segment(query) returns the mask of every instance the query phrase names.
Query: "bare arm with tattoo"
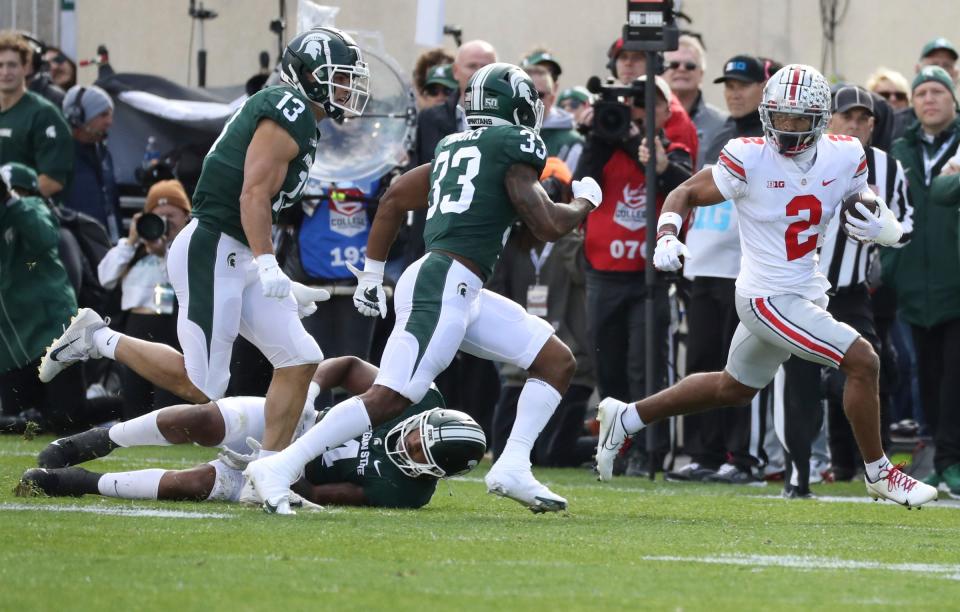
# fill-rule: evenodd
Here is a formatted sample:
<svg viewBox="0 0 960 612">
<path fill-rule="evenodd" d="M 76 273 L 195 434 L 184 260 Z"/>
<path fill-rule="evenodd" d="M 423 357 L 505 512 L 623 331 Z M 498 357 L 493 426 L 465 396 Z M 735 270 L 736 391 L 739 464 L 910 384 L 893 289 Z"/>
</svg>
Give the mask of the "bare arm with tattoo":
<svg viewBox="0 0 960 612">
<path fill-rule="evenodd" d="M 520 218 L 529 228 L 536 238 L 548 242 L 554 242 L 577 227 L 595 207 L 594 203 L 583 197 L 576 198 L 568 204 L 553 203 L 540 184 L 537 169 L 525 164 L 513 164 L 506 173 L 505 184 L 510 199 Z"/>
</svg>

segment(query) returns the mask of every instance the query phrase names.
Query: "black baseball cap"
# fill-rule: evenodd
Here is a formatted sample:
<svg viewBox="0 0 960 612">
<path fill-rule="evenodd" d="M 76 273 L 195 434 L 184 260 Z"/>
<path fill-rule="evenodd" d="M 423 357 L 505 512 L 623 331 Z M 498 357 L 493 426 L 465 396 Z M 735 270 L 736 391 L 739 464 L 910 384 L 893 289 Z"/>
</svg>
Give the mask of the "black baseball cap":
<svg viewBox="0 0 960 612">
<path fill-rule="evenodd" d="M 738 55 L 729 59 L 724 65 L 724 71 L 722 76 L 714 79 L 714 83 L 722 83 L 729 79 L 750 83 L 763 83 L 771 76 L 772 72 L 769 66 L 772 62 L 766 62 L 758 57 L 750 55 Z"/>
<path fill-rule="evenodd" d="M 864 88 L 857 86 L 844 86 L 837 90 L 833 99 L 833 113 L 842 113 L 854 108 L 863 108 L 871 115 L 875 115 L 874 101 L 872 95 Z"/>
</svg>

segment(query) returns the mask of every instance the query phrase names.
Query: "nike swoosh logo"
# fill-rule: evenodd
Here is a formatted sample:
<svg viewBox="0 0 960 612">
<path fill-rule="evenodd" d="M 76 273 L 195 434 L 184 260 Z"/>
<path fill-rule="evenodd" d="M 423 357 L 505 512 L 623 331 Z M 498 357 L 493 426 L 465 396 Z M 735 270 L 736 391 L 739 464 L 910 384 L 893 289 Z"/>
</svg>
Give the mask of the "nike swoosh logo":
<svg viewBox="0 0 960 612">
<path fill-rule="evenodd" d="M 377 471 L 378 477 L 382 477 L 381 471 L 379 466 L 380 460 L 375 460 L 374 463 L 374 467 Z"/>
<path fill-rule="evenodd" d="M 106 346 L 110 346 L 113 341 L 115 338 L 116 337 L 112 336 L 106 341 Z"/>
<path fill-rule="evenodd" d="M 51 352 L 50 359 L 54 361 L 58 361 L 57 356 L 68 347 L 79 339 L 78 336 L 69 342 Z"/>
<path fill-rule="evenodd" d="M 836 178 L 828 180 L 823 180 L 822 183 L 823 186 L 828 186 L 828 185 L 836 180 Z"/>
<path fill-rule="evenodd" d="M 371 287 L 364 291 L 364 297 L 372 303 L 378 303 L 377 292 L 375 288 Z"/>
</svg>

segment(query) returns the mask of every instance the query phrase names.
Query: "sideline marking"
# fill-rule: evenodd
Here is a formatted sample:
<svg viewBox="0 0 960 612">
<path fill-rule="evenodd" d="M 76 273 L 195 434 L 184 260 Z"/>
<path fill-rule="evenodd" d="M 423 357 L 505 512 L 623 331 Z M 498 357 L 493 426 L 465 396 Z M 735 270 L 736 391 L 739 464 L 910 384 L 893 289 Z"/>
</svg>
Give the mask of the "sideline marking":
<svg viewBox="0 0 960 612">
<path fill-rule="evenodd" d="M 53 512 L 69 512 L 88 513 L 115 516 L 199 519 L 210 518 L 225 519 L 236 518 L 234 514 L 189 511 L 136 507 L 83 506 L 77 505 L 49 505 L 39 504 L 35 505 L 18 503 L 0 503 L 0 511 L 30 511 Z"/>
<path fill-rule="evenodd" d="M 718 557 L 652 556 L 643 556 L 642 560 L 745 566 L 764 567 L 777 567 L 816 570 L 878 570 L 934 574 L 941 578 L 960 581 L 960 565 L 916 563 L 888 563 L 872 561 L 862 561 L 823 557 L 752 555 L 722 555 Z"/>
</svg>

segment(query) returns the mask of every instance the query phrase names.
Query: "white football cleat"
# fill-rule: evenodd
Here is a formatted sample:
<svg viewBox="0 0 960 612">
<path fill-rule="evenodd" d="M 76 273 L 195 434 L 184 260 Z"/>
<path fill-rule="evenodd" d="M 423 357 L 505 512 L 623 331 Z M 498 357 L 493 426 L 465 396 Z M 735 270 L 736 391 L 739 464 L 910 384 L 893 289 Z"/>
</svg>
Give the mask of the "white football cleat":
<svg viewBox="0 0 960 612">
<path fill-rule="evenodd" d="M 625 441 L 628 434 L 622 424 L 622 416 L 629 404 L 609 397 L 602 400 L 598 407 L 598 420 L 600 424 L 596 456 L 598 479 L 602 481 L 610 481 L 613 477 L 613 467 L 614 461 Z"/>
<path fill-rule="evenodd" d="M 530 469 L 498 469 L 495 465 L 484 478 L 489 493 L 512 499 L 525 506 L 534 513 L 540 513 L 567 510 L 567 500 L 555 494 L 544 485 L 535 479 Z"/>
<path fill-rule="evenodd" d="M 322 512 L 326 510 L 324 506 L 317 504 L 306 499 L 291 490 L 289 494 L 289 504 L 292 509 L 298 510 L 302 510 L 310 512 Z"/>
<path fill-rule="evenodd" d="M 296 514 L 290 508 L 290 483 L 285 476 L 274 468 L 270 461 L 273 456 L 252 461 L 243 472 L 244 477 L 249 480 L 256 494 L 263 502 L 263 508 L 267 513 L 276 514 Z"/>
<path fill-rule="evenodd" d="M 89 359 L 99 359 L 101 356 L 94 343 L 92 336 L 95 331 L 108 325 L 109 319 L 105 320 L 93 310 L 88 308 L 81 308 L 73 318 L 60 337 L 54 340 L 47 350 L 41 361 L 39 368 L 39 378 L 41 382 L 47 383 L 69 366 L 77 362 Z"/>
<path fill-rule="evenodd" d="M 888 465 L 881 469 L 879 478 L 874 482 L 869 481 L 865 474 L 864 479 L 868 493 L 875 501 L 881 498 L 889 500 L 904 506 L 909 509 L 920 506 L 937 499 L 938 495 L 937 489 L 913 478 L 902 471 L 900 465 Z"/>
</svg>

